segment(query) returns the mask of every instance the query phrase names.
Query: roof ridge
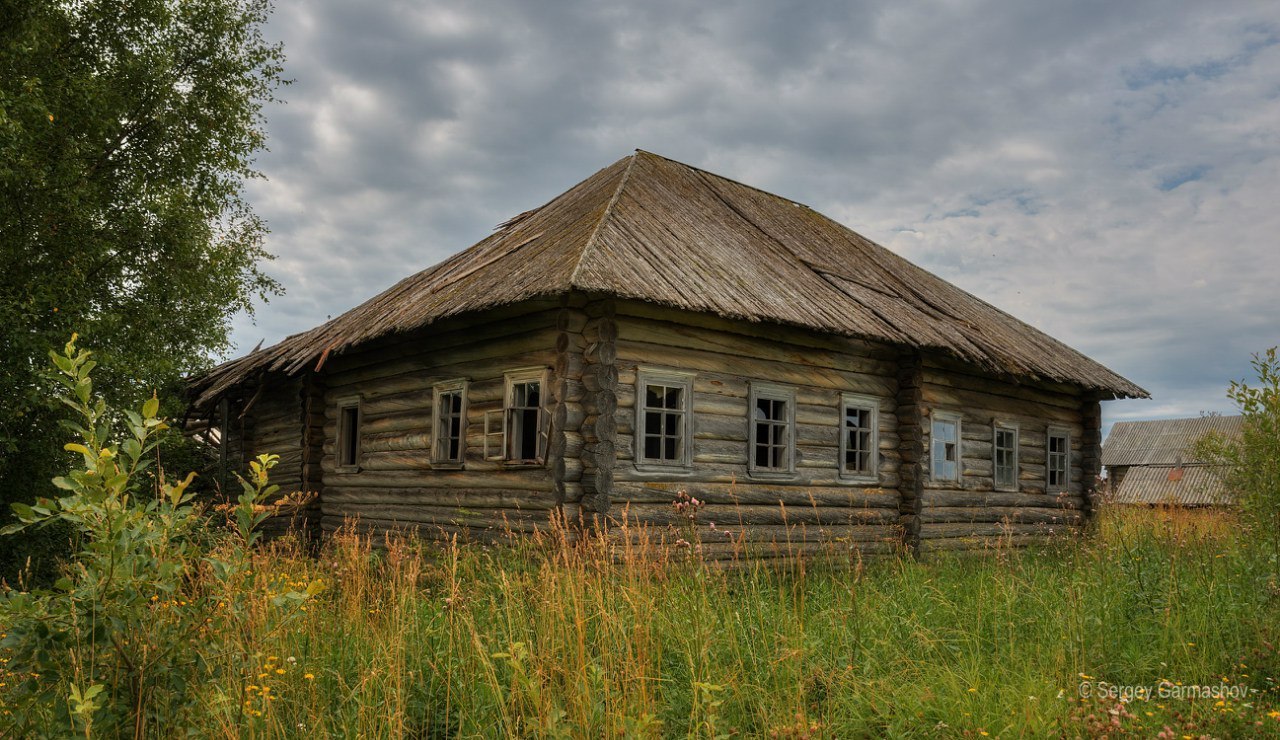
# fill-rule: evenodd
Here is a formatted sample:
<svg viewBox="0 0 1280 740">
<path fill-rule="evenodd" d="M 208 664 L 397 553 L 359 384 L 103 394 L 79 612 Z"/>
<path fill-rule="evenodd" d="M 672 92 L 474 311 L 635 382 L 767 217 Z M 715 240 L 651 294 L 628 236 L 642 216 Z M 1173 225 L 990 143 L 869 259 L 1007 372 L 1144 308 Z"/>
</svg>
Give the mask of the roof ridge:
<svg viewBox="0 0 1280 740">
<path fill-rule="evenodd" d="M 579 272 L 588 254 L 596 245 L 597 238 L 605 222 L 609 219 L 618 200 L 628 180 L 636 160 L 636 154 L 632 154 L 615 190 L 606 205 L 604 210 L 584 245 L 570 275 L 567 288 L 571 290 L 576 287 Z M 640 153 L 639 148 L 635 152 Z"/>
<path fill-rule="evenodd" d="M 796 206 L 812 210 L 814 210 L 806 204 L 723 175 L 659 154 L 638 148 L 634 152 L 661 159 L 719 180 L 725 181 L 762 194 L 774 198 L 790 203 Z"/>
</svg>

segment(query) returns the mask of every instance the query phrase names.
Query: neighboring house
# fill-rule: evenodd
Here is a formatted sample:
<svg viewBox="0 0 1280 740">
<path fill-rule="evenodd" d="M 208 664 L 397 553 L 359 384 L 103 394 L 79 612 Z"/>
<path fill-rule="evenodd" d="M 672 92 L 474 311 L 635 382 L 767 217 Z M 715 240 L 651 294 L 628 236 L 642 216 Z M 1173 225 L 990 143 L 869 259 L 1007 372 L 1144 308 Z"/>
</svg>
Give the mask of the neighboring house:
<svg viewBox="0 0 1280 740">
<path fill-rule="evenodd" d="M 572 522 L 662 526 L 679 521 L 672 503 L 682 490 L 704 502 L 697 522 L 755 540 L 788 540 L 804 548 L 835 542 L 873 552 L 901 542 L 926 549 L 980 546 L 989 537 L 1050 534 L 1081 523 L 1090 506 L 1086 488 L 1100 471 L 1100 400 L 1148 396 L 1143 389 L 1061 343 L 803 205 L 640 150 L 588 178 L 545 205 L 512 218 L 479 243 L 316 328 L 221 366 L 193 382 L 193 412 L 227 431 L 224 452 L 233 466 L 263 450 L 283 456 L 274 478 L 285 488 L 319 492 L 313 523 L 330 532 L 353 516 L 372 532 L 403 526 L 473 537 L 543 528 L 561 512 Z M 705 529 L 704 553 L 729 547 L 715 542 Z"/>
<path fill-rule="evenodd" d="M 1228 437 L 1239 437 L 1241 428 L 1242 416 L 1208 416 L 1195 418 L 1124 422 L 1114 424 L 1103 447 L 1102 461 L 1108 472 L 1109 501 L 1126 504 L 1172 504 L 1184 506 L 1231 505 L 1233 500 L 1223 483 L 1223 470 L 1196 459 L 1193 446 L 1206 434 L 1214 433 Z"/>
</svg>

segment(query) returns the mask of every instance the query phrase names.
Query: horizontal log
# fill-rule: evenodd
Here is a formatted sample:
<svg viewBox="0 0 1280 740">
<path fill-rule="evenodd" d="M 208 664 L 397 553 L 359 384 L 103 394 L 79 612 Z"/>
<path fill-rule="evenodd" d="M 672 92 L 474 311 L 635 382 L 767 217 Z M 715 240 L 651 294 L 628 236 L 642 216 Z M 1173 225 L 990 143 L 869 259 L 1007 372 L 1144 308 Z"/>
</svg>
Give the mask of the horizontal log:
<svg viewBox="0 0 1280 740">
<path fill-rule="evenodd" d="M 922 540 L 929 540 L 953 537 L 1001 537 L 1006 536 L 1017 537 L 1023 535 L 1045 535 L 1067 531 L 1073 528 L 1069 526 L 1044 523 L 1009 524 L 999 523 L 920 523 L 920 536 Z"/>
<path fill-rule="evenodd" d="M 387 489 L 431 487 L 482 488 L 516 491 L 551 491 L 551 483 L 548 471 L 542 468 L 528 468 L 506 469 L 490 472 L 470 470 L 436 471 L 376 471 L 338 472 L 326 466 L 325 473 L 325 487 L 338 486 Z"/>
<path fill-rule="evenodd" d="M 610 516 L 609 539 L 617 543 L 671 545 L 679 538 L 691 543 L 719 549 L 733 549 L 734 545 L 759 544 L 780 544 L 828 541 L 833 542 L 863 542 L 896 540 L 901 536 L 897 525 L 857 524 L 822 525 L 806 524 L 782 525 L 753 525 L 745 527 L 711 527 L 705 523 L 690 527 L 633 526 L 622 518 L 617 506 Z"/>
<path fill-rule="evenodd" d="M 1073 531 L 1068 529 L 1054 535 L 1032 534 L 1023 534 L 1011 537 L 958 537 L 922 540 L 920 550 L 922 554 L 961 551 L 975 551 L 1004 549 L 1010 547 L 1018 548 L 1043 546 L 1061 542 L 1070 537 Z"/>
<path fill-rule="evenodd" d="M 715 522 L 718 526 L 736 527 L 740 526 L 797 524 L 897 524 L 898 514 L 895 509 L 837 506 L 833 507 L 761 505 L 732 505 L 706 505 L 697 512 L 694 522 L 701 526 Z M 688 514 L 679 512 L 672 504 L 645 504 L 630 502 L 615 501 L 609 514 L 616 519 L 659 526 L 689 524 Z"/>
<path fill-rule="evenodd" d="M 1065 509 L 1080 509 L 1084 500 L 1080 497 L 1063 495 L 1047 496 L 1041 493 L 977 491 L 943 490 L 927 490 L 922 493 L 922 502 L 925 507 L 1027 507 Z"/>
<path fill-rule="evenodd" d="M 900 350 L 887 344 L 795 327 L 759 322 L 750 322 L 728 319 L 712 314 L 697 313 L 636 301 L 618 301 L 618 316 L 642 318 L 700 328 L 716 332 L 725 332 L 776 343 L 830 350 L 836 352 L 891 361 L 895 362 Z M 627 319 L 619 319 L 620 325 L 626 324 Z"/>
<path fill-rule="evenodd" d="M 459 353 L 482 348 L 517 344 L 520 340 L 536 334 L 547 338 L 546 349 L 553 348 L 558 310 L 535 310 L 528 313 L 500 318 L 473 314 L 472 321 L 459 323 L 450 328 L 439 323 L 418 331 L 365 342 L 356 348 L 329 356 L 324 367 L 326 385 L 332 387 L 335 376 L 374 366 L 407 359 L 414 360 Z"/>
<path fill-rule="evenodd" d="M 920 521 L 928 523 L 994 522 L 1029 523 L 1057 523 L 1067 525 L 1078 525 L 1082 523 L 1082 515 L 1079 511 L 1059 508 L 1027 508 L 1000 506 L 987 508 L 971 507 L 926 507 L 920 515 Z"/>
<path fill-rule="evenodd" d="M 619 323 L 619 340 L 677 347 L 682 349 L 729 356 L 855 371 L 891 377 L 896 371 L 896 365 L 887 358 L 874 358 L 858 353 L 834 351 L 815 347 L 765 340 L 732 332 L 710 330 L 676 321 L 659 321 L 633 316 Z"/>
<path fill-rule="evenodd" d="M 723 374 L 725 367 L 732 367 L 738 377 L 762 380 L 791 385 L 829 388 L 884 397 L 893 396 L 896 391 L 896 381 L 884 376 L 785 362 L 766 361 L 747 357 L 726 357 L 720 354 L 683 349 L 655 343 L 619 340 L 617 344 L 619 357 L 632 363 L 677 368 L 688 371 Z"/>
<path fill-rule="evenodd" d="M 1002 396 L 1017 400 L 1069 408 L 1079 408 L 1083 400 L 1078 388 L 1064 384 L 999 378 L 984 374 L 971 366 L 935 356 L 927 356 L 922 363 L 922 377 L 925 382 L 973 392 Z"/>
<path fill-rule="evenodd" d="M 507 509 L 544 510 L 552 508 L 555 503 L 549 492 L 529 491 L 520 492 L 481 488 L 454 488 L 430 487 L 379 489 L 329 485 L 323 491 L 323 501 L 327 502 L 360 505 L 396 504 L 401 505 L 424 505 L 444 507 L 463 507 L 477 509 L 502 508 Z"/>
<path fill-rule="evenodd" d="M 625 502 L 671 505 L 681 490 L 711 505 L 737 506 L 746 505 L 786 506 L 790 508 L 811 507 L 877 508 L 898 510 L 898 490 L 887 488 L 844 486 L 834 487 L 810 487 L 757 484 L 726 485 L 720 484 L 701 484 L 681 481 L 637 483 L 632 481 L 617 481 L 614 488 L 614 498 L 619 505 Z"/>
</svg>

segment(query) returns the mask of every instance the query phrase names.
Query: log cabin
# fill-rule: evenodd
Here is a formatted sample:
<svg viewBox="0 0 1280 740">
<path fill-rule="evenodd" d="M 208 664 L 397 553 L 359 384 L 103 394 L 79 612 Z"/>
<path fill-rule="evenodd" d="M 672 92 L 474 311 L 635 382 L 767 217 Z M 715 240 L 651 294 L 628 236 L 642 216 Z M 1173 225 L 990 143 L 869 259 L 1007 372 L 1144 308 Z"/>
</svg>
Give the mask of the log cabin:
<svg viewBox="0 0 1280 740">
<path fill-rule="evenodd" d="M 683 521 L 674 504 L 682 493 L 699 501 L 695 525 L 727 542 L 701 537 L 707 558 L 745 541 L 875 552 L 905 547 L 915 552 L 980 547 L 998 538 L 1028 543 L 1081 526 L 1091 511 L 1090 485 L 1100 470 L 1100 401 L 1148 396 L 1143 389 L 1089 358 L 804 205 L 639 149 L 541 206 L 506 221 L 485 239 L 322 325 L 217 367 L 191 382 L 192 415 L 221 430 L 223 460 L 233 469 L 262 451 L 281 455 L 274 482 L 317 495 L 299 524 L 315 532 L 331 532 L 353 518 L 375 535 L 396 527 L 473 539 L 543 529 L 556 519 L 618 532 L 667 527 Z"/>
</svg>

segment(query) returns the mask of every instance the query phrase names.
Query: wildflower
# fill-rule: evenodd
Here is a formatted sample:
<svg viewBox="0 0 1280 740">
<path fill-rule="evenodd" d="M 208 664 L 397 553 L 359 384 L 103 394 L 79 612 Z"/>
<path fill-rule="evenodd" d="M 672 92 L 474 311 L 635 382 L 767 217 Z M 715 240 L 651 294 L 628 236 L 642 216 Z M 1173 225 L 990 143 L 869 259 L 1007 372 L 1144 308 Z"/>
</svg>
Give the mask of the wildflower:
<svg viewBox="0 0 1280 740">
<path fill-rule="evenodd" d="M 282 668 L 277 668 L 274 672 L 278 675 L 284 675 L 286 672 L 286 670 Z"/>
<path fill-rule="evenodd" d="M 295 657 L 291 656 L 289 656 L 286 660 L 287 663 L 293 664 L 297 662 Z"/>
<path fill-rule="evenodd" d="M 314 680 L 315 676 L 311 673 L 307 673 L 303 675 L 306 680 Z"/>
</svg>

